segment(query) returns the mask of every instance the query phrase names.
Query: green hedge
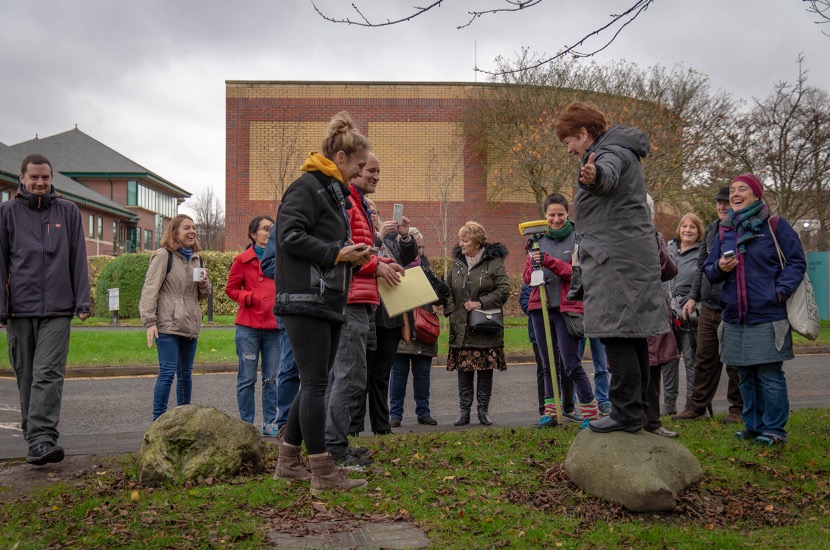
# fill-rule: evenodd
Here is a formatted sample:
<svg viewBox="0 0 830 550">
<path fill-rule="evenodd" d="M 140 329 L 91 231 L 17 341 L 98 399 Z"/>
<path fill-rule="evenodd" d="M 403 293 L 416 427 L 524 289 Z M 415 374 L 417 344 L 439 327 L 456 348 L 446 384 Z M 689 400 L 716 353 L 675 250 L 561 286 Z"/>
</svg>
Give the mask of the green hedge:
<svg viewBox="0 0 830 550">
<path fill-rule="evenodd" d="M 139 318 L 138 305 L 150 257 L 150 253 L 134 253 L 111 258 L 104 262 L 96 258 L 90 260 L 90 289 L 93 296 L 92 308 L 96 316 L 105 317 L 109 316 L 108 305 L 108 288 L 119 288 L 119 318 Z M 224 252 L 205 251 L 201 253 L 214 290 L 213 303 L 213 315 L 235 315 L 238 306 L 224 292 L 231 264 L 238 252 Z M 207 313 L 208 305 L 207 300 L 201 303 L 203 313 Z M 93 270 L 93 261 L 98 262 Z M 105 264 L 102 268 L 99 264 Z"/>
</svg>

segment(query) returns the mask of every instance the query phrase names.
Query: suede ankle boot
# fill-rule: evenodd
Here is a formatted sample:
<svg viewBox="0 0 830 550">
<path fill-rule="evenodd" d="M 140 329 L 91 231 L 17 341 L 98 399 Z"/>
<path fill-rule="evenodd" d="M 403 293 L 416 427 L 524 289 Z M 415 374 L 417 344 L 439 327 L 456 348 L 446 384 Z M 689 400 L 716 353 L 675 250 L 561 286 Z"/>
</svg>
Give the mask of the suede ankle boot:
<svg viewBox="0 0 830 550">
<path fill-rule="evenodd" d="M 282 479 L 291 482 L 307 481 L 312 479 L 312 474 L 304 464 L 300 456 L 301 448 L 283 443 L 279 447 L 279 453 L 277 466 L 273 477 L 275 480 Z"/>
<path fill-rule="evenodd" d="M 309 455 L 309 461 L 311 468 L 311 493 L 316 494 L 322 491 L 333 489 L 341 489 L 348 490 L 366 488 L 368 482 L 364 479 L 349 479 L 342 471 L 338 469 L 329 452 L 315 455 Z"/>
</svg>

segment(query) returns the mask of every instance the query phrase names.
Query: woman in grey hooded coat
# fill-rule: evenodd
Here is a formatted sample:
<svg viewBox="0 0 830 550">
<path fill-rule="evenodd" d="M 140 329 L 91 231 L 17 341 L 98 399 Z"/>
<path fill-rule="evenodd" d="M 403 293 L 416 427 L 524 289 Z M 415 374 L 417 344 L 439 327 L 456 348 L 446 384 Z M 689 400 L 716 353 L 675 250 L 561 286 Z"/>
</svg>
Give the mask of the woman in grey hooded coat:
<svg viewBox="0 0 830 550">
<path fill-rule="evenodd" d="M 645 179 L 641 164 L 650 147 L 647 136 L 638 129 L 619 126 L 608 128 L 604 115 L 594 104 L 577 102 L 565 107 L 556 125 L 557 136 L 566 144 L 569 153 L 581 159 L 582 163 L 574 204 L 578 252 L 584 289 L 585 337 L 599 337 L 605 346 L 612 377 L 610 392 L 612 411 L 608 417 L 590 422 L 589 427 L 596 432 L 626 431 L 633 433 L 641 430 L 645 421 L 646 398 L 649 376 L 647 337 L 668 332 L 669 328 L 665 313 L 665 300 L 660 281 L 660 266 L 654 250 L 654 228 L 647 208 Z"/>
</svg>

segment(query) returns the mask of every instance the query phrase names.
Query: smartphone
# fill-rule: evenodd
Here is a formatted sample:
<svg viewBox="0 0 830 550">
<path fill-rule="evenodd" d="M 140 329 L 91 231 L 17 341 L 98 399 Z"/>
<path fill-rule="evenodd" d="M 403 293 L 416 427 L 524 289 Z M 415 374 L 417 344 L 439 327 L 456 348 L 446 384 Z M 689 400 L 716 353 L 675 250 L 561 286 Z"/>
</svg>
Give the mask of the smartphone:
<svg viewBox="0 0 830 550">
<path fill-rule="evenodd" d="M 737 256 L 735 256 L 735 252 L 732 250 L 728 250 L 723 253 L 722 257 L 728 259 L 733 259 Z"/>
<path fill-rule="evenodd" d="M 395 203 L 393 207 L 393 219 L 398 225 L 402 224 L 403 220 L 403 205 L 399 203 Z"/>
</svg>

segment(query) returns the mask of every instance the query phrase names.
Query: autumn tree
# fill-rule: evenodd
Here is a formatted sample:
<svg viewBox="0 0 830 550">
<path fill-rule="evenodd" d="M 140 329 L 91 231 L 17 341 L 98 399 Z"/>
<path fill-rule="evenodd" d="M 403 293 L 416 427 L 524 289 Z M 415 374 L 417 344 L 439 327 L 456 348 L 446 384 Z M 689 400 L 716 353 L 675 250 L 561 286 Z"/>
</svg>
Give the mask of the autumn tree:
<svg viewBox="0 0 830 550">
<path fill-rule="evenodd" d="M 208 187 L 197 193 L 187 205 L 194 213 L 194 221 L 197 227 L 197 234 L 200 245 L 203 249 L 220 251 L 224 249 L 224 242 L 225 222 L 224 209 L 218 198 L 214 193 L 212 187 Z"/>
<path fill-rule="evenodd" d="M 288 185 L 296 179 L 299 167 L 307 151 L 302 147 L 306 144 L 300 139 L 300 124 L 296 122 L 276 122 L 277 127 L 275 138 L 269 143 L 268 156 L 261 161 L 270 185 L 273 190 L 275 200 L 280 201 Z"/>
<path fill-rule="evenodd" d="M 573 196 L 577 167 L 555 134 L 555 121 L 561 108 L 576 99 L 596 102 L 605 113 L 610 123 L 638 127 L 650 137 L 651 151 L 644 161 L 648 187 L 657 201 L 678 212 L 696 208 L 687 190 L 704 188 L 706 197 L 721 181 L 712 169 L 716 155 L 725 154 L 713 145 L 734 109 L 731 97 L 723 92 L 711 92 L 707 76 L 678 65 L 670 69 L 659 66 L 643 69 L 632 63 L 618 62 L 606 65 L 584 64 L 575 59 L 558 60 L 538 68 L 538 58 L 524 50 L 513 61 L 498 59 L 500 75 L 492 79 L 493 85 L 471 99 L 466 118 L 467 127 L 485 161 L 492 198 L 499 198 L 530 193 L 538 205 L 551 191 Z M 711 201 L 706 201 L 705 208 L 711 210 Z"/>
</svg>

